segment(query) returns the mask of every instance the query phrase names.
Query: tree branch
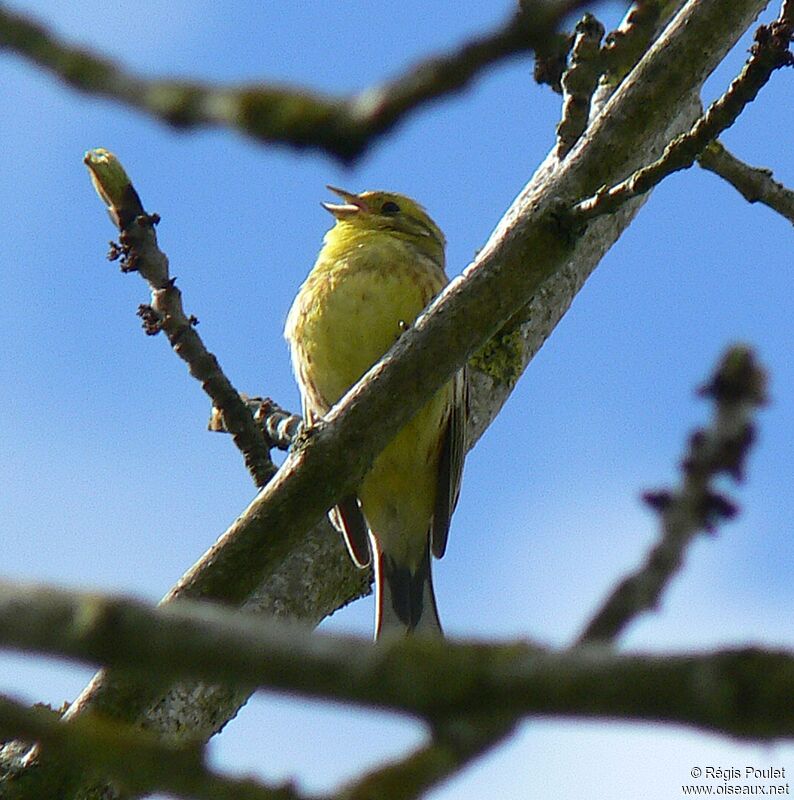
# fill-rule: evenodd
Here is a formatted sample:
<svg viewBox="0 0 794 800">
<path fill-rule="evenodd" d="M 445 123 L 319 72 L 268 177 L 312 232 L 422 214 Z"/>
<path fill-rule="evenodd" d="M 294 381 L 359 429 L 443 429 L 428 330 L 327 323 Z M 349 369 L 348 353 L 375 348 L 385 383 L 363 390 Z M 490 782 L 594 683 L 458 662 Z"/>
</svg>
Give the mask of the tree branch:
<svg viewBox="0 0 794 800">
<path fill-rule="evenodd" d="M 732 185 L 750 203 L 761 202 L 780 214 L 794 225 L 794 191 L 774 180 L 772 170 L 750 166 L 732 154 L 718 141 L 713 141 L 698 155 L 698 162 L 700 166 L 720 176 Z"/>
<path fill-rule="evenodd" d="M 125 70 L 112 61 L 62 42 L 43 26 L 0 7 L 0 49 L 10 50 L 46 69 L 71 86 L 83 92 L 112 98 L 181 129 L 212 125 L 230 128 L 261 142 L 277 142 L 295 147 L 319 149 L 346 162 L 361 156 L 370 145 L 416 109 L 437 98 L 462 90 L 490 65 L 516 55 L 531 52 L 552 34 L 563 17 L 585 4 L 588 0 L 525 0 L 521 10 L 495 31 L 466 43 L 448 53 L 426 59 L 392 81 L 348 97 L 333 98 L 301 88 L 257 84 L 238 87 L 222 87 L 198 82 L 148 79 Z"/>
<path fill-rule="evenodd" d="M 159 220 L 159 216 L 147 214 L 133 185 L 117 158 L 106 150 L 96 149 L 85 154 L 84 162 L 89 170 L 95 189 L 106 205 L 112 220 L 120 232 L 120 245 L 112 244 L 109 259 L 114 260 L 121 258 L 121 272 L 138 272 L 149 284 L 151 291 L 151 305 L 140 306 L 138 313 L 144 321 L 144 331 L 151 336 L 163 330 L 176 354 L 187 363 L 191 375 L 198 380 L 216 408 L 220 409 L 227 429 L 232 435 L 257 486 L 262 487 L 277 472 L 261 429 L 255 422 L 251 413 L 221 368 L 215 356 L 208 351 L 195 329 L 197 318 L 185 314 L 182 304 L 181 294 L 169 272 L 168 258 L 158 247 L 154 226 Z"/>
<path fill-rule="evenodd" d="M 794 65 L 794 56 L 789 49 L 794 29 L 794 12 L 784 3 L 780 18 L 768 26 L 763 25 L 758 28 L 750 57 L 741 72 L 722 97 L 715 101 L 689 132 L 678 137 L 668 145 L 663 155 L 654 162 L 636 171 L 627 179 L 611 188 L 603 187 L 592 197 L 577 204 L 572 215 L 574 224 L 583 224 L 601 215 L 612 213 L 625 202 L 646 193 L 662 180 L 675 172 L 691 167 L 703 149 L 734 123 L 746 106 L 751 103 L 776 69 Z"/>
<path fill-rule="evenodd" d="M 465 725 L 503 714 L 506 721 L 526 715 L 644 720 L 678 723 L 751 739 L 794 738 L 794 653 L 750 648 L 699 654 L 619 654 L 609 648 L 589 645 L 557 652 L 522 642 L 472 644 L 419 636 L 391 638 L 375 646 L 363 638 L 320 634 L 297 625 L 258 619 L 219 607 L 185 602 L 157 608 L 141 602 L 49 588 L 42 589 L 4 583 L 0 595 L 0 627 L 5 645 L 168 677 L 180 676 L 348 702 L 411 714 L 437 728 L 441 742 L 465 736 Z"/>
<path fill-rule="evenodd" d="M 290 412 L 282 408 L 270 398 L 256 397 L 250 397 L 241 393 L 241 398 L 251 413 L 255 421 L 262 429 L 270 446 L 287 451 L 300 432 L 303 420 L 301 416 Z M 218 409 L 213 407 L 208 425 L 208 430 L 215 432 L 225 433 L 229 432 L 224 420 L 224 414 Z"/>
<path fill-rule="evenodd" d="M 662 526 L 660 539 L 650 552 L 643 566 L 618 584 L 579 637 L 578 644 L 612 641 L 642 612 L 656 608 L 664 589 L 682 565 L 685 550 L 698 532 L 712 533 L 717 522 L 735 516 L 736 506 L 713 487 L 712 482 L 724 472 L 739 481 L 742 477 L 744 460 L 755 436 L 753 413 L 765 400 L 765 373 L 756 362 L 752 351 L 737 345 L 726 353 L 713 377 L 700 393 L 713 399 L 716 405 L 714 421 L 709 428 L 699 429 L 690 436 L 688 450 L 681 463 L 683 478 L 678 489 L 645 493 L 644 498 L 660 515 Z"/>
</svg>

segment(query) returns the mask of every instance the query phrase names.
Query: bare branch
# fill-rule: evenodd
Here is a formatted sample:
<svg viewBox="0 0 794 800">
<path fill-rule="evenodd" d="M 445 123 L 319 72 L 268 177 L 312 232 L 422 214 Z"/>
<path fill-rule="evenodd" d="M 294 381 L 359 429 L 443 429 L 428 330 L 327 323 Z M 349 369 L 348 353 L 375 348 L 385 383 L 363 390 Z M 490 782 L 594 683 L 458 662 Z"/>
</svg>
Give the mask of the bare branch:
<svg viewBox="0 0 794 800">
<path fill-rule="evenodd" d="M 601 215 L 612 213 L 624 203 L 647 192 L 665 178 L 677 171 L 691 167 L 702 150 L 725 130 L 732 125 L 747 105 L 752 102 L 776 69 L 794 65 L 794 56 L 789 49 L 794 29 L 794 22 L 786 14 L 784 5 L 784 14 L 769 26 L 763 25 L 758 28 L 750 56 L 742 71 L 722 97 L 715 101 L 689 132 L 678 137 L 670 143 L 661 157 L 649 165 L 638 170 L 625 180 L 611 188 L 603 187 L 592 197 L 578 203 L 572 213 L 574 224 L 583 224 Z"/>
<path fill-rule="evenodd" d="M 97 192 L 108 207 L 111 218 L 120 230 L 120 245 L 112 245 L 110 259 L 121 258 L 122 272 L 137 271 L 149 284 L 151 291 L 151 305 L 141 306 L 138 311 L 144 322 L 144 329 L 150 336 L 163 330 L 176 354 L 187 363 L 191 375 L 199 381 L 215 406 L 222 411 L 226 427 L 231 433 L 257 486 L 262 487 L 275 473 L 276 469 L 270 457 L 268 445 L 260 429 L 234 387 L 223 372 L 215 356 L 209 352 L 195 329 L 196 319 L 185 314 L 182 304 L 181 294 L 169 272 L 168 259 L 158 246 L 154 227 L 160 217 L 147 214 L 128 176 L 114 155 L 104 149 L 88 151 L 84 159 Z"/>
<path fill-rule="evenodd" d="M 481 722 L 491 736 L 502 737 L 514 719 L 527 716 L 648 720 L 678 723 L 750 739 L 794 738 L 794 652 L 748 648 L 693 654 L 620 654 L 609 648 L 589 645 L 557 652 L 522 642 L 473 644 L 420 636 L 390 638 L 377 645 L 358 637 L 320 634 L 301 626 L 259 619 L 223 608 L 186 602 L 158 608 L 139 602 L 50 588 L 42 589 L 4 583 L 0 595 L 0 630 L 5 644 L 145 672 L 159 671 L 163 677 L 181 675 L 343 701 L 410 714 L 427 721 L 435 729 L 438 745 L 465 753 L 483 744 L 478 734 L 465 741 Z M 27 729 L 14 735 L 38 738 Z"/>
<path fill-rule="evenodd" d="M 794 224 L 794 191 L 774 180 L 772 171 L 765 168 L 752 167 L 739 159 L 731 153 L 718 141 L 712 141 L 697 158 L 700 166 L 720 176 L 736 188 L 749 203 L 761 202 L 777 212 Z"/>
<path fill-rule="evenodd" d="M 287 451 L 300 431 L 303 420 L 301 416 L 290 412 L 282 408 L 270 398 L 250 397 L 241 393 L 241 398 L 253 416 L 256 423 L 261 427 L 267 438 L 269 446 Z M 207 429 L 214 432 L 229 433 L 223 414 L 219 409 L 213 407 Z"/>
<path fill-rule="evenodd" d="M 642 612 L 655 608 L 664 589 L 682 565 L 686 548 L 700 531 L 712 533 L 718 522 L 736 514 L 736 506 L 713 487 L 713 481 L 725 472 L 737 480 L 741 478 L 745 457 L 754 438 L 753 411 L 765 401 L 765 373 L 756 362 L 752 351 L 736 345 L 724 355 L 714 375 L 701 393 L 715 401 L 715 416 L 711 427 L 694 431 L 689 440 L 688 451 L 681 463 L 683 474 L 681 485 L 677 489 L 645 493 L 644 499 L 660 513 L 662 527 L 661 536 L 640 569 L 620 582 L 578 638 L 578 644 L 612 641 Z"/>
<path fill-rule="evenodd" d="M 231 128 L 262 142 L 277 142 L 297 147 L 318 149 L 345 161 L 352 161 L 406 116 L 428 102 L 463 89 L 490 65 L 516 55 L 531 52 L 550 37 L 563 17 L 585 4 L 588 0 L 525 0 L 521 10 L 495 31 L 463 44 L 451 52 L 424 60 L 393 81 L 370 88 L 350 97 L 333 98 L 301 88 L 257 84 L 240 87 L 223 87 L 197 82 L 149 79 L 126 71 L 110 60 L 64 43 L 43 26 L 0 7 L 0 49 L 8 49 L 47 69 L 79 91 L 113 98 L 181 129 L 210 125 Z"/>
</svg>

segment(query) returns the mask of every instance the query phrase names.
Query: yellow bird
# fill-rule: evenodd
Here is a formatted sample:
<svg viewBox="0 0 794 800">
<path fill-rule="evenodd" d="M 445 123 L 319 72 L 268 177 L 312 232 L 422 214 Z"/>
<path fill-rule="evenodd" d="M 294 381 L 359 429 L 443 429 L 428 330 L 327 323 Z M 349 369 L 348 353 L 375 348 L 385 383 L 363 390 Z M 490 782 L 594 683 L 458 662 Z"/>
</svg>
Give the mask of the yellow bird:
<svg viewBox="0 0 794 800">
<path fill-rule="evenodd" d="M 299 291 L 286 320 L 285 336 L 289 343 L 294 371 L 300 388 L 305 422 L 310 425 L 324 415 L 385 353 L 447 283 L 443 233 L 418 203 L 400 194 L 378 191 L 356 194 L 329 186 L 344 202 L 322 204 L 337 220 L 327 235 L 314 267 Z M 376 639 L 386 630 L 441 632 L 431 580 L 431 553 L 440 559 L 445 550 L 451 517 L 458 498 L 463 463 L 466 414 L 466 375 L 463 369 L 425 404 L 378 456 L 354 495 L 345 498 L 329 513 L 333 524 L 342 532 L 353 561 L 362 569 L 373 562 L 376 587 Z"/>
</svg>

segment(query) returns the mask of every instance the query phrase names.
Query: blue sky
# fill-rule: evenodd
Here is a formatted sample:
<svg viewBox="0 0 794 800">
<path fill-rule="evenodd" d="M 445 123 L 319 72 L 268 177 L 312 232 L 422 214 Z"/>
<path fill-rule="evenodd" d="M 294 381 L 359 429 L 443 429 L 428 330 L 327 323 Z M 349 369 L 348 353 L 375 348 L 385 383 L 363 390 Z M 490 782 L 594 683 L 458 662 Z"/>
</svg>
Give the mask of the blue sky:
<svg viewBox="0 0 794 800">
<path fill-rule="evenodd" d="M 400 190 L 419 198 L 447 234 L 449 272 L 464 268 L 552 144 L 560 98 L 532 83 L 530 59 L 519 59 L 492 70 L 471 89 L 416 113 L 351 169 L 320 155 L 260 146 L 224 130 L 180 133 L 109 101 L 88 98 L 61 87 L 48 75 L 5 53 L 0 55 L 0 102 L 7 111 L 0 134 L 0 318 L 3 324 L 0 486 L 4 577 L 128 593 L 157 601 L 251 499 L 253 488 L 229 439 L 205 432 L 208 402 L 161 337 L 144 337 L 134 310 L 148 298 L 143 282 L 105 262 L 106 242 L 115 235 L 81 165 L 83 151 L 101 145 L 120 155 L 149 209 L 162 214 L 159 237 L 203 337 L 238 388 L 299 407 L 281 330 L 287 311 L 329 225 L 324 184 Z M 792 646 L 794 420 L 792 227 L 769 209 L 748 205 L 732 188 L 697 168 L 667 179 L 599 267 L 469 459 L 447 556 L 436 565 L 436 587 L 444 626 L 450 636 L 525 637 L 561 646 L 570 641 L 616 579 L 639 562 L 656 535 L 656 519 L 638 501 L 640 491 L 672 482 L 687 432 L 706 419 L 709 408 L 692 394 L 729 341 L 751 342 L 771 373 L 771 405 L 761 414 L 759 439 L 738 497 L 743 514 L 713 538 L 697 540 L 658 612 L 633 624 L 622 646 L 657 651 L 753 642 Z M 390 4 L 349 0 L 344 3 L 144 2 L 133 13 L 126 3 L 18 2 L 72 41 L 100 49 L 139 72 L 230 81 L 268 79 L 339 92 L 362 88 L 505 18 L 508 0 Z M 666 726 L 543 721 L 529 721 L 509 744 L 431 794 L 433 800 L 524 799 L 539 785 L 548 798 L 678 797 L 692 766 L 794 766 L 792 745 L 751 746 Z M 420 727 L 391 716 L 260 694 L 212 744 L 212 759 L 221 769 L 251 771 L 269 779 L 296 777 L 307 790 L 322 790 L 419 742 Z M 778 73 L 723 141 L 744 160 L 774 168 L 777 178 L 793 187 L 791 75 Z M 79 692 L 91 671 L 40 659 L 0 655 L 0 691 L 57 704 Z M 369 599 L 336 614 L 324 627 L 369 634 L 373 610 Z M 746 37 L 706 85 L 706 101 L 721 93 L 741 67 L 750 40 Z M 621 5 L 596 6 L 608 25 L 619 19 Z"/>
</svg>

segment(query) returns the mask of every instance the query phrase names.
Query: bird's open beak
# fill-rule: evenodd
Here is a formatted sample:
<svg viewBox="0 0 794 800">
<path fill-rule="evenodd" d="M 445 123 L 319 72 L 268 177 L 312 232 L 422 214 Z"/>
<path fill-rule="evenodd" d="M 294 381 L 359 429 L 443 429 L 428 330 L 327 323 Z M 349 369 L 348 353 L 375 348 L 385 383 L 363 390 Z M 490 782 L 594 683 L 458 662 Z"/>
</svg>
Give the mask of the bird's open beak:
<svg viewBox="0 0 794 800">
<path fill-rule="evenodd" d="M 338 220 L 344 220 L 362 211 L 366 211 L 366 205 L 358 195 L 347 191 L 340 188 L 328 185 L 328 189 L 342 198 L 345 202 L 341 204 L 324 202 L 320 204 L 333 215 Z"/>
</svg>

